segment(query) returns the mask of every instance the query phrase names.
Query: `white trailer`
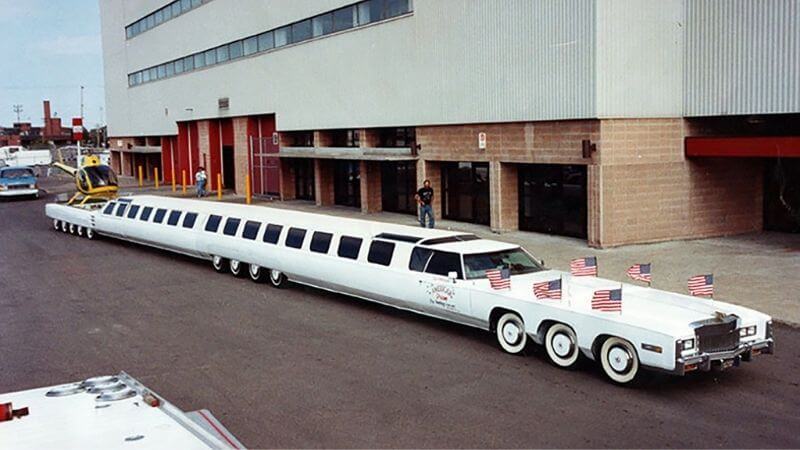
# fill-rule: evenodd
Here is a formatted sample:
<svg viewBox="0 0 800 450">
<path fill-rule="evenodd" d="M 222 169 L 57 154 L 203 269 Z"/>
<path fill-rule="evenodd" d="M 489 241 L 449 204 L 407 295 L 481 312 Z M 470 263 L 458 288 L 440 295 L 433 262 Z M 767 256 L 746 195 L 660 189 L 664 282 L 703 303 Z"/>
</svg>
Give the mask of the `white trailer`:
<svg viewBox="0 0 800 450">
<path fill-rule="evenodd" d="M 17 450 L 62 449 L 199 449 L 243 449 L 242 445 L 207 409 L 185 413 L 126 373 L 111 376 L 100 376 L 73 383 L 34 389 L 0 395 L 0 448 Z"/>
<path fill-rule="evenodd" d="M 520 354 L 531 341 L 544 346 L 552 363 L 562 368 L 574 368 L 584 357 L 598 362 L 609 379 L 621 385 L 633 381 L 642 368 L 682 375 L 693 370 L 725 369 L 773 350 L 772 320 L 768 315 L 740 306 L 594 277 L 576 277 L 565 272 L 549 269 L 519 246 L 452 231 L 434 230 L 272 208 L 153 196 L 131 196 L 83 210 L 62 205 L 48 204 L 46 210 L 56 229 L 94 237 L 96 233 L 210 260 L 217 271 L 226 271 L 281 287 L 292 281 L 487 330 L 494 334 L 501 348 L 508 353 Z M 592 308 L 592 298 L 597 291 L 622 289 L 624 305 L 618 313 Z M 559 279 L 563 297 L 558 301 L 534 297 L 533 285 Z M 502 265 L 508 269 L 510 288 L 497 290 L 489 279 L 489 272 Z"/>
<path fill-rule="evenodd" d="M 28 166 L 45 166 L 52 163 L 52 156 L 50 150 L 30 150 L 21 146 L 5 146 L 0 148 L 0 165 L 4 165 L 9 167 Z"/>
</svg>

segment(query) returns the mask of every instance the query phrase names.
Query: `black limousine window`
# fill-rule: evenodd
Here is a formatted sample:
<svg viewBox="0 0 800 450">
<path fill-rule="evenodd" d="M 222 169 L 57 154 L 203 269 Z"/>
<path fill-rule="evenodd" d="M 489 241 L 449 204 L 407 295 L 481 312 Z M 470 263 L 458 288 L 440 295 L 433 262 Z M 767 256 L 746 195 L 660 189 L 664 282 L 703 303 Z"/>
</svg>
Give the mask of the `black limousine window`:
<svg viewBox="0 0 800 450">
<path fill-rule="evenodd" d="M 312 239 L 310 245 L 310 249 L 312 252 L 323 253 L 327 253 L 329 250 L 333 234 L 325 232 L 316 232 L 312 235 Z"/>
<path fill-rule="evenodd" d="M 360 238 L 351 237 L 347 236 L 342 236 L 339 245 L 337 254 L 340 257 L 352 259 L 357 259 L 361 245 L 363 240 Z"/>
<path fill-rule="evenodd" d="M 292 227 L 288 231 L 285 243 L 286 247 L 297 248 L 301 248 L 306 234 L 306 230 Z"/>
<path fill-rule="evenodd" d="M 112 212 L 116 204 L 115 202 L 109 202 L 106 206 L 103 211 L 103 214 L 108 215 L 110 215 Z"/>
<path fill-rule="evenodd" d="M 194 227 L 197 217 L 197 213 L 188 212 L 184 218 L 182 226 L 185 228 L 190 228 L 190 229 Z"/>
<path fill-rule="evenodd" d="M 119 204 L 116 211 L 116 216 L 119 217 L 123 217 L 124 214 L 128 206 L 128 204 L 126 203 L 119 203 Z"/>
<path fill-rule="evenodd" d="M 381 265 L 388 266 L 390 265 L 395 245 L 394 243 L 379 241 L 372 241 L 368 254 L 368 262 Z"/>
<path fill-rule="evenodd" d="M 180 211 L 175 210 L 171 211 L 167 221 L 167 225 L 174 226 L 178 224 L 180 216 L 182 212 Z"/>
<path fill-rule="evenodd" d="M 277 244 L 281 232 L 283 228 L 281 225 L 269 224 L 268 225 L 265 232 L 263 238 L 263 242 L 273 244 Z"/>
<path fill-rule="evenodd" d="M 218 229 L 221 222 L 222 217 L 217 215 L 210 215 L 205 226 L 205 231 L 215 233 Z"/>
<path fill-rule="evenodd" d="M 427 273 L 446 276 L 451 272 L 457 272 L 457 279 L 462 279 L 462 275 L 460 255 L 456 253 L 436 251 L 434 251 L 426 268 L 425 271 Z"/>
<path fill-rule="evenodd" d="M 140 208 L 140 206 L 138 205 L 131 205 L 130 209 L 127 216 L 130 219 L 134 219 L 136 216 Z"/>
<path fill-rule="evenodd" d="M 144 207 L 140 216 L 140 221 L 145 221 L 149 220 L 151 214 L 153 209 L 152 207 Z"/>
<path fill-rule="evenodd" d="M 261 223 L 256 221 L 247 221 L 245 224 L 242 235 L 243 238 L 251 240 L 255 240 L 256 237 L 261 226 Z"/>
<path fill-rule="evenodd" d="M 409 263 L 409 269 L 413 271 L 423 272 L 433 252 L 432 250 L 425 248 L 417 247 L 412 250 L 412 252 Z"/>
<path fill-rule="evenodd" d="M 230 236 L 234 236 L 238 230 L 241 220 L 237 218 L 228 218 L 225 224 L 223 231 L 224 234 Z"/>
<path fill-rule="evenodd" d="M 157 223 L 162 223 L 167 211 L 165 209 L 159 208 L 158 210 L 157 208 L 154 218 L 154 222 Z"/>
</svg>

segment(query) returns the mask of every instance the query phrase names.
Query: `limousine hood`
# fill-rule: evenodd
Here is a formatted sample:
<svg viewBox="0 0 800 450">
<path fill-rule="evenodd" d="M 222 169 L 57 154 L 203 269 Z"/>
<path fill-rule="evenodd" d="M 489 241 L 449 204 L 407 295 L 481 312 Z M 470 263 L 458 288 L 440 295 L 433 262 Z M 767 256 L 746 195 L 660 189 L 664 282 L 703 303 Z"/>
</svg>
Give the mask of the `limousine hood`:
<svg viewBox="0 0 800 450">
<path fill-rule="evenodd" d="M 750 309 L 706 298 L 690 296 L 658 289 L 594 277 L 576 277 L 566 272 L 551 270 L 530 274 L 513 276 L 510 294 L 517 298 L 532 302 L 544 302 L 564 307 L 576 311 L 649 328 L 676 336 L 692 334 L 692 323 L 716 317 L 720 313 L 737 315 L 741 320 L 740 326 L 769 320 L 769 316 Z M 591 309 L 592 298 L 595 292 L 599 290 L 622 288 L 622 312 L 603 312 Z M 562 280 L 562 300 L 536 299 L 533 294 L 533 284 L 558 278 Z"/>
</svg>

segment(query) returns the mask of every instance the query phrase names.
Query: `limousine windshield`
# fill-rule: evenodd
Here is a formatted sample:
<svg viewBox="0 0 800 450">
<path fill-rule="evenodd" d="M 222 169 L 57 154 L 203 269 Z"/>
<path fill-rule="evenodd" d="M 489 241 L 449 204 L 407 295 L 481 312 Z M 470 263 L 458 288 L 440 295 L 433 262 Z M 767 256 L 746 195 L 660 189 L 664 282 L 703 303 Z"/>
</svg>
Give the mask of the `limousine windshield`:
<svg viewBox="0 0 800 450">
<path fill-rule="evenodd" d="M 467 279 L 477 279 L 486 277 L 486 270 L 501 267 L 509 267 L 511 275 L 517 275 L 536 272 L 544 270 L 544 267 L 536 261 L 526 252 L 519 248 L 514 249 L 485 253 L 464 255 L 465 274 Z"/>
</svg>

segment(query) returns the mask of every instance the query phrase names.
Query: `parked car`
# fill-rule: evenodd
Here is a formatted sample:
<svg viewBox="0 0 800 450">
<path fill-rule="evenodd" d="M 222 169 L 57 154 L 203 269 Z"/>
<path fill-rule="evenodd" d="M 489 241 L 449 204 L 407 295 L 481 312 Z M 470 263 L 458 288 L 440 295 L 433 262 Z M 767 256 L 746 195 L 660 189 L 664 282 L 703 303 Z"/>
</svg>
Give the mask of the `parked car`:
<svg viewBox="0 0 800 450">
<path fill-rule="evenodd" d="M 21 146 L 5 146 L 0 148 L 0 160 L 3 160 L 5 166 L 11 167 L 34 166 L 45 166 L 52 163 L 52 156 L 50 150 L 30 150 Z"/>
<path fill-rule="evenodd" d="M 33 168 L 27 167 L 2 167 L 0 170 L 0 197 L 32 196 L 38 198 L 39 194 L 39 190 L 37 184 L 37 180 Z"/>
</svg>

